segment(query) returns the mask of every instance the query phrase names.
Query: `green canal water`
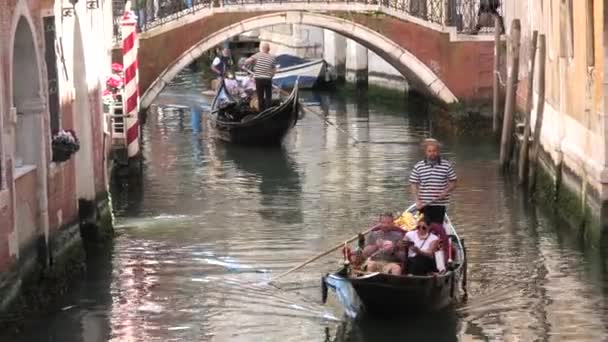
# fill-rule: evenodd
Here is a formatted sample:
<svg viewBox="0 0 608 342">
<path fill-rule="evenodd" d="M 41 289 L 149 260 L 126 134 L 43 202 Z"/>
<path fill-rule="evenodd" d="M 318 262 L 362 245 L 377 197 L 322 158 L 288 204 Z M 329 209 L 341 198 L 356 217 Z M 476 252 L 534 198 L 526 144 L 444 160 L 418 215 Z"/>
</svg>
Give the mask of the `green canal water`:
<svg viewBox="0 0 608 342">
<path fill-rule="evenodd" d="M 418 141 L 435 133 L 427 111 L 399 100 L 387 101 L 366 93 L 330 92 L 305 95 L 305 100 L 315 104 L 334 123 L 364 143 L 354 145 L 348 136 L 313 115 L 305 115 L 280 148 L 246 148 L 227 145 L 209 138 L 204 118 L 210 99 L 199 94 L 204 85 L 197 73 L 185 72 L 159 96 L 143 130 L 143 175 L 139 182 L 115 180 L 111 186 L 118 234 L 110 251 L 88 260 L 86 277 L 59 301 L 50 314 L 27 323 L 28 329 L 6 341 L 280 341 L 529 341 L 604 341 L 608 339 L 608 264 L 606 251 L 585 249 L 577 233 L 533 206 L 510 180 L 498 172 L 497 149 L 491 142 L 436 136 L 445 142 L 444 156 L 454 163 L 459 179 L 448 213 L 467 242 L 469 257 L 469 301 L 453 310 L 437 315 L 380 321 L 369 318 L 358 321 L 347 320 L 336 300 L 321 305 L 320 276 L 338 266 L 338 252 L 281 280 L 279 289 L 264 284 L 272 277 L 365 228 L 383 211 L 401 211 L 412 201 L 406 187 L 410 169 L 421 156 Z"/>
</svg>

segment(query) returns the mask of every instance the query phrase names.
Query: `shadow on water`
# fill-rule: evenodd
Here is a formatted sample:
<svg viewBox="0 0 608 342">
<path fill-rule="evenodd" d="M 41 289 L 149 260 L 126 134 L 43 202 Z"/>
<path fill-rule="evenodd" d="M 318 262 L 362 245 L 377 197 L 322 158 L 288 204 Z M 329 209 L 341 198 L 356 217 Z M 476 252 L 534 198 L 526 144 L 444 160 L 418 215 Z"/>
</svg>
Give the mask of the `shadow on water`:
<svg viewBox="0 0 608 342">
<path fill-rule="evenodd" d="M 459 317 L 453 311 L 447 310 L 447 311 L 427 316 L 422 316 L 393 319 L 382 319 L 366 318 L 361 320 L 351 321 L 346 321 L 337 326 L 334 332 L 330 331 L 333 329 L 326 328 L 326 342 L 354 342 L 373 341 L 377 342 L 388 341 L 443 341 L 447 342 L 459 340 Z"/>
<path fill-rule="evenodd" d="M 112 325 L 110 315 L 113 299 L 111 288 L 113 265 L 112 246 L 88 248 L 85 263 L 86 270 L 82 279 L 69 288 L 69 294 L 58 299 L 52 303 L 47 315 L 40 317 L 32 317 L 26 321 L 22 322 L 24 329 L 14 335 L 7 331 L 0 331 L 0 341 L 33 341 L 40 342 L 73 341 L 101 342 L 110 340 Z M 76 340 L 75 336 L 80 336 Z"/>
<path fill-rule="evenodd" d="M 144 184 L 142 175 L 126 174 L 124 169 L 115 169 L 112 174 L 110 182 L 110 191 L 112 198 L 112 203 L 113 209 L 117 214 L 128 213 L 137 216 L 141 211 L 144 195 Z"/>
</svg>

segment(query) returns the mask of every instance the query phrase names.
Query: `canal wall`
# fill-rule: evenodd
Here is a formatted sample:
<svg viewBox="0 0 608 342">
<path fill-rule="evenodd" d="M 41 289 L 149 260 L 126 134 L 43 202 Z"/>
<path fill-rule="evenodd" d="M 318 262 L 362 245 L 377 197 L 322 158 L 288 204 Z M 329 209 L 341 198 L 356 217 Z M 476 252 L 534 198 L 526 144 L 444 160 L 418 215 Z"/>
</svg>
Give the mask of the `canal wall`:
<svg viewBox="0 0 608 342">
<path fill-rule="evenodd" d="M 327 29 L 305 25 L 293 24 L 289 25 L 277 25 L 259 30 L 259 40 L 269 43 L 271 50 L 274 54 L 290 54 L 308 58 L 323 58 L 327 63 L 327 68 L 325 81 L 332 82 L 347 82 L 360 85 L 370 84 L 375 86 L 404 92 L 409 89 L 407 82 L 400 72 L 379 56 L 356 42 Z"/>
<path fill-rule="evenodd" d="M 546 37 L 547 52 L 546 65 L 544 115 L 541 133 L 543 180 L 537 188 L 540 196 L 551 200 L 542 202 L 554 204 L 556 210 L 576 227 L 580 227 L 582 235 L 591 242 L 600 241 L 600 236 L 607 231 L 608 213 L 608 111 L 605 58 L 607 49 L 604 2 L 597 0 L 565 2 L 558 0 L 543 1 L 526 0 L 504 4 L 505 24 L 508 33 L 513 19 L 521 20 L 521 44 L 519 81 L 517 91 L 517 102 L 522 112 L 527 98 L 528 82 L 533 82 L 534 102 L 532 113 L 532 129 L 537 116 L 539 83 L 538 74 L 530 75 L 529 68 L 531 47 L 530 42 L 534 30 Z"/>
<path fill-rule="evenodd" d="M 87 4 L 82 2 L 66 9 L 65 4 L 48 1 L 0 1 L 0 38 L 4 43 L 0 50 L 0 171 L 0 312 L 30 311 L 41 307 L 68 284 L 70 278 L 77 275 L 83 260 L 85 243 L 103 241 L 112 235 L 110 204 L 107 196 L 106 156 L 109 150 L 109 138 L 104 132 L 101 98 L 102 85 L 111 71 L 112 21 L 111 0 L 100 0 L 98 8 L 86 8 Z M 67 158 L 52 142 L 59 130 L 72 130 L 79 141 L 79 150 Z"/>
</svg>

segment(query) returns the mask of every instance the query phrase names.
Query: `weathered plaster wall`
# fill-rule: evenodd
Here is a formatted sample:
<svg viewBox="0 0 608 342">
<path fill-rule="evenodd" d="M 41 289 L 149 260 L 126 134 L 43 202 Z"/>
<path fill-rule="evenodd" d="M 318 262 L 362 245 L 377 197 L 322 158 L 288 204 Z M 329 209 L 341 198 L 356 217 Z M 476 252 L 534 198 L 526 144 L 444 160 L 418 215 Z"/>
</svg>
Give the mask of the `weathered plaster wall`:
<svg viewBox="0 0 608 342">
<path fill-rule="evenodd" d="M 65 255 L 75 255 L 69 251 L 80 245 L 78 190 L 76 183 L 78 169 L 74 155 L 69 161 L 61 163 L 52 162 L 51 137 L 51 120 L 48 69 L 57 68 L 57 79 L 52 81 L 59 94 L 58 126 L 63 129 L 75 129 L 78 137 L 87 134 L 91 137 L 81 149 L 87 152 L 91 162 L 86 185 L 91 189 L 92 200 L 100 200 L 107 207 L 106 196 L 107 183 L 102 138 L 101 84 L 110 71 L 110 61 L 112 33 L 111 0 L 99 0 L 99 9 L 87 9 L 85 2 L 76 3 L 75 16 L 62 17 L 62 7 L 66 7 L 66 2 L 23 0 L 0 0 L 0 63 L 0 310 L 4 309 L 19 292 L 24 279 L 40 278 L 31 274 L 46 269 L 52 271 L 60 266 Z M 45 41 L 43 17 L 54 17 L 56 40 L 49 44 Z M 31 166 L 16 168 L 15 163 L 17 150 L 32 157 L 23 161 Z M 15 32 L 19 22 L 28 24 L 29 31 L 20 30 L 20 39 L 15 42 Z M 47 65 L 45 54 L 50 51 L 56 55 L 56 65 Z M 15 124 L 29 124 L 33 129 L 25 134 L 17 129 Z M 74 39 L 82 46 L 82 55 L 73 53 Z M 85 111 L 75 111 L 74 101 L 87 105 Z M 27 40 L 33 39 L 33 47 L 18 45 Z M 35 60 L 24 66 L 19 63 L 26 57 Z M 77 128 L 77 121 L 83 119 L 88 123 Z M 76 77 L 82 77 L 81 85 L 73 83 Z M 17 106 L 18 116 L 11 111 L 12 106 Z M 75 35 L 76 26 L 80 31 L 81 35 Z M 51 268 L 49 259 L 55 260 Z"/>
<path fill-rule="evenodd" d="M 529 70 L 530 40 L 534 30 L 546 35 L 547 48 L 546 71 L 546 97 L 541 142 L 543 148 L 560 173 L 568 173 L 568 180 L 564 186 L 579 198 L 579 208 L 585 208 L 596 220 L 600 219 L 602 210 L 608 198 L 607 124 L 603 70 L 604 66 L 604 2 L 597 0 L 571 0 L 572 7 L 567 6 L 570 1 L 555 0 L 545 1 L 526 0 L 505 3 L 505 22 L 508 32 L 513 19 L 519 19 L 522 24 L 522 44 L 518 94 L 518 103 L 522 109 L 525 103 L 527 84 L 530 80 Z M 537 75 L 533 75 L 535 98 L 538 91 L 539 80 Z M 536 100 L 531 117 L 535 120 L 538 104 Z"/>
</svg>

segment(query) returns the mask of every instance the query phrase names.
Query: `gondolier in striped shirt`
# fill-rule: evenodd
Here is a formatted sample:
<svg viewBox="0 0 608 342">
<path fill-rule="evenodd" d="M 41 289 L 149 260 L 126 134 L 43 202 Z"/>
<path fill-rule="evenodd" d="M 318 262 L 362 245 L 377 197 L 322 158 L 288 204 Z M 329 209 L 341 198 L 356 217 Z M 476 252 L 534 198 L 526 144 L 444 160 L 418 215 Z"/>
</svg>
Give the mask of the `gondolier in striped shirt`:
<svg viewBox="0 0 608 342">
<path fill-rule="evenodd" d="M 272 79 L 274 76 L 276 69 L 276 57 L 269 53 L 270 48 L 268 43 L 262 43 L 260 47 L 260 51 L 246 60 L 244 65 L 249 65 L 254 64 L 254 75 L 258 100 L 259 110 L 262 111 L 271 106 L 272 96 Z"/>
<path fill-rule="evenodd" d="M 438 141 L 434 139 L 426 139 L 423 143 L 423 148 L 425 152 L 425 159 L 417 163 L 412 170 L 409 180 L 411 186 L 411 190 L 416 199 L 416 206 L 424 215 L 427 224 L 432 223 L 443 224 L 446 208 L 449 202 L 449 198 L 451 191 L 455 188 L 457 179 L 456 175 L 451 164 L 440 156 L 440 145 Z"/>
</svg>

